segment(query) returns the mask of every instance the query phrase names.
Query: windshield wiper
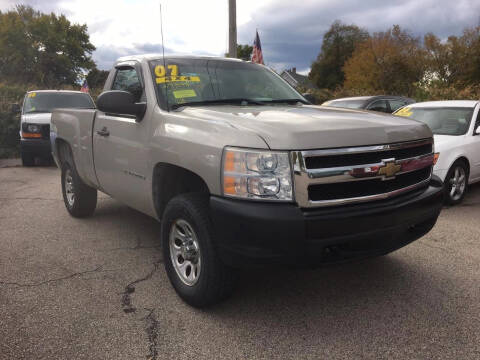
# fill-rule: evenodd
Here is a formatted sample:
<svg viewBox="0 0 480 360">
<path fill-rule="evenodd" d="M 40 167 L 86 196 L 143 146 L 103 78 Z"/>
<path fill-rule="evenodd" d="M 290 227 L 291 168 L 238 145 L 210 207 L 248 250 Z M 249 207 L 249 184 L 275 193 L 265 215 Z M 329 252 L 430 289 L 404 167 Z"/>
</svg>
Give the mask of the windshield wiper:
<svg viewBox="0 0 480 360">
<path fill-rule="evenodd" d="M 219 99 L 213 100 L 197 101 L 174 104 L 170 105 L 171 109 L 178 109 L 179 107 L 188 106 L 201 106 L 205 105 L 228 104 L 240 104 L 244 103 L 258 105 L 265 105 L 265 102 L 252 99 L 244 98 L 234 98 L 230 99 Z"/>
<path fill-rule="evenodd" d="M 306 101 L 301 99 L 274 99 L 270 100 L 264 102 L 266 103 L 281 103 L 294 104 L 299 102 L 303 104 L 310 104 Z"/>
</svg>

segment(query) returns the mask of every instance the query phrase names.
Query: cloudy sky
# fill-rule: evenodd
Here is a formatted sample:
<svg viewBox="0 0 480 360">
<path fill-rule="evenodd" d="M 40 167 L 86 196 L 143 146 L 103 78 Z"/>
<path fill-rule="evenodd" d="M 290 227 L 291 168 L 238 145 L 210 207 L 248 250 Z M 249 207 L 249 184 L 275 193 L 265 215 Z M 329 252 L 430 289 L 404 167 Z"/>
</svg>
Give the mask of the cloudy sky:
<svg viewBox="0 0 480 360">
<path fill-rule="evenodd" d="M 296 66 L 299 71 L 307 72 L 319 51 L 323 35 L 334 20 L 338 19 L 346 23 L 354 23 L 372 32 L 385 30 L 394 24 L 398 24 L 419 36 L 431 31 L 441 38 L 461 34 L 464 27 L 480 24 L 480 0 L 296 0 L 237 0 L 238 43 L 252 45 L 256 27 L 261 38 L 265 62 L 277 70 Z M 92 56 L 100 68 L 108 69 L 117 57 L 134 53 L 161 52 L 161 46 L 159 6 L 160 0 L 26 0 L 22 2 L 44 12 L 64 13 L 73 23 L 87 23 L 91 41 L 97 48 Z M 227 51 L 228 9 L 228 0 L 161 0 L 163 13 L 166 52 L 217 55 L 222 55 Z M 0 0 L 0 10 L 7 11 L 22 0 Z"/>
</svg>

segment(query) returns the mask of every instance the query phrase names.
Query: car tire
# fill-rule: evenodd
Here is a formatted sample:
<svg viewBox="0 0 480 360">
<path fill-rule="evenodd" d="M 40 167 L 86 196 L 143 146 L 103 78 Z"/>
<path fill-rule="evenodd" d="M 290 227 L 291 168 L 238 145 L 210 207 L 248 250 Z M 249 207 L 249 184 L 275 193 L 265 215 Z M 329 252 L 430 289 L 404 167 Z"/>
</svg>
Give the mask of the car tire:
<svg viewBox="0 0 480 360">
<path fill-rule="evenodd" d="M 232 294 L 236 281 L 236 271 L 224 264 L 219 257 L 215 242 L 213 227 L 210 217 L 208 196 L 201 194 L 183 194 L 174 198 L 168 203 L 163 215 L 162 222 L 161 238 L 165 269 L 171 283 L 179 296 L 189 305 L 200 308 L 212 305 L 226 299 Z"/>
<path fill-rule="evenodd" d="M 64 162 L 62 166 L 62 173 L 61 178 L 63 198 L 66 207 L 68 211 L 73 217 L 77 217 L 79 218 L 91 216 L 95 210 L 97 202 L 97 190 L 85 184 L 79 176 L 74 166 L 73 166 L 68 162 Z"/>
<path fill-rule="evenodd" d="M 30 167 L 35 165 L 35 157 L 31 154 L 22 152 L 21 154 L 22 164 L 25 167 Z"/>
<path fill-rule="evenodd" d="M 455 205 L 461 203 L 466 193 L 468 188 L 468 184 L 469 172 L 468 165 L 462 160 L 457 160 L 451 167 L 448 172 L 445 178 L 445 203 L 449 205 Z"/>
</svg>

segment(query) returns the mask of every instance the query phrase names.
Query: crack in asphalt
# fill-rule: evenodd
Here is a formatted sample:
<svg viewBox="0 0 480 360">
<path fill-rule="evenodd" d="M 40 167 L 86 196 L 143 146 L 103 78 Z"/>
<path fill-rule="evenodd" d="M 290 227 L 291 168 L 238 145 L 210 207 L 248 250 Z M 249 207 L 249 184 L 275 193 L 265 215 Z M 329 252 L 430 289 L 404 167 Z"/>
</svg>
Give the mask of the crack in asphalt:
<svg viewBox="0 0 480 360">
<path fill-rule="evenodd" d="M 26 287 L 35 287 L 44 285 L 50 283 L 66 280 L 79 276 L 100 271 L 103 267 L 103 265 L 100 266 L 92 270 L 85 270 L 87 271 L 73 273 L 67 276 L 51 279 L 36 283 L 26 283 L 10 282 L 0 281 L 0 285 L 7 285 L 21 287 L 21 288 Z"/>
<path fill-rule="evenodd" d="M 148 315 L 141 320 L 145 321 L 147 324 L 146 330 L 148 337 L 148 345 L 149 353 L 147 356 L 147 360 L 153 360 L 157 359 L 158 355 L 157 344 L 159 324 L 154 313 L 154 309 L 144 309 L 149 311 Z"/>
<path fill-rule="evenodd" d="M 159 249 L 160 247 L 160 245 L 154 246 L 142 246 L 141 241 L 141 239 L 138 235 L 137 238 L 135 246 L 131 247 L 121 247 L 103 250 L 100 251 L 109 251 L 126 250 L 130 250 L 149 249 Z"/>
<path fill-rule="evenodd" d="M 135 285 L 144 281 L 149 280 L 158 269 L 161 262 L 162 264 L 162 259 L 160 259 L 153 264 L 153 268 L 147 275 L 142 278 L 137 279 L 133 281 L 126 285 L 123 293 L 122 294 L 122 301 L 121 301 L 123 308 L 124 313 L 131 313 L 136 311 L 136 308 L 133 306 L 130 295 L 135 292 Z"/>
</svg>

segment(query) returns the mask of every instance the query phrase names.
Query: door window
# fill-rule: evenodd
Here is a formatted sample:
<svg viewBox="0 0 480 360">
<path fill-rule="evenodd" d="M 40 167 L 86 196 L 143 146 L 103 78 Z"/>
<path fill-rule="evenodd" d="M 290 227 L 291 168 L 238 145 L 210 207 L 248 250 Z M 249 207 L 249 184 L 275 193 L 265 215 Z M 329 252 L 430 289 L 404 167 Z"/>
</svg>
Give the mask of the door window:
<svg viewBox="0 0 480 360">
<path fill-rule="evenodd" d="M 399 99 L 391 99 L 389 101 L 391 112 L 393 112 L 397 110 L 401 107 L 407 104 L 407 101 Z"/>
<path fill-rule="evenodd" d="M 135 102 L 140 102 L 143 98 L 143 87 L 141 83 L 137 71 L 131 67 L 127 67 L 118 69 L 111 89 L 114 90 L 118 90 L 127 91 L 133 94 Z"/>
<path fill-rule="evenodd" d="M 388 113 L 390 112 L 388 106 L 388 105 L 386 100 L 377 100 L 368 106 L 367 110 L 382 112 Z"/>
</svg>

